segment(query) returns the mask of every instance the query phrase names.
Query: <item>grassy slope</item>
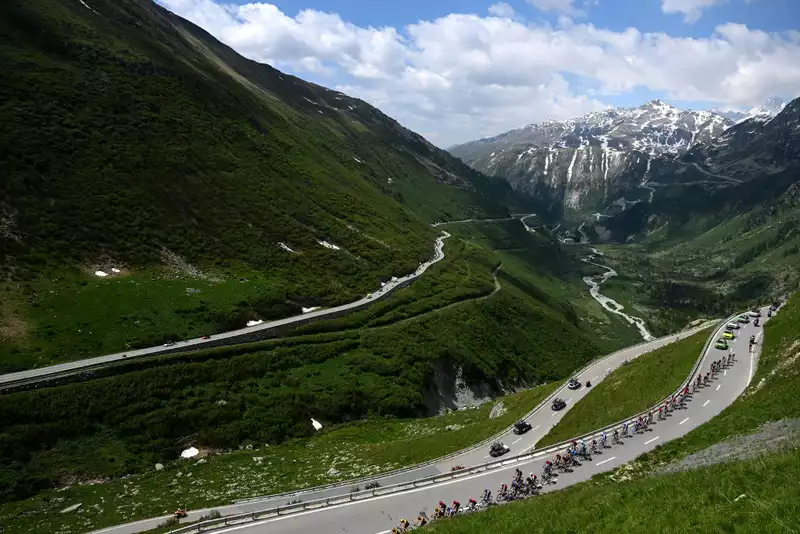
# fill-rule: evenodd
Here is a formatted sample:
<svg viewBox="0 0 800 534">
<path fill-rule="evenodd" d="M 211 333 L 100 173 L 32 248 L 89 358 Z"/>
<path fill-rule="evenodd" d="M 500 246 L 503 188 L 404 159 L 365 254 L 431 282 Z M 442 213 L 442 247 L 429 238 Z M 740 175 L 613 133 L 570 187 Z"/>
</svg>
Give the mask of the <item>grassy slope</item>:
<svg viewBox="0 0 800 534">
<path fill-rule="evenodd" d="M 601 476 L 572 488 L 462 519 L 444 522 L 431 528 L 431 532 L 483 533 L 489 530 L 508 532 L 574 532 L 578 531 L 609 532 L 794 532 L 800 530 L 800 483 L 800 455 L 794 450 L 742 462 L 728 463 L 676 474 L 648 476 L 652 469 L 722 441 L 731 436 L 752 432 L 765 422 L 800 417 L 800 383 L 797 379 L 800 368 L 800 302 L 795 294 L 776 317 L 765 326 L 765 344 L 753 382 L 742 397 L 712 420 L 681 438 L 664 445 L 639 458 L 633 470 L 625 468 L 627 482 L 620 483 L 607 476 Z"/>
<path fill-rule="evenodd" d="M 0 372 L 75 358 L 244 325 L 248 319 L 298 314 L 301 306 L 342 303 L 375 288 L 382 279 L 412 271 L 420 260 L 430 257 L 434 231 L 426 223 L 432 219 L 505 214 L 517 208 L 507 184 L 478 174 L 365 103 L 246 60 L 198 28 L 147 0 L 93 0 L 94 13 L 76 1 L 14 0 L 0 4 L 0 58 L 5 68 L 0 94 L 0 252 Z M 125 276 L 100 281 L 91 274 L 96 268 L 125 267 Z M 167 258 L 167 251 L 178 255 L 208 278 Z M 336 252 L 317 244 L 326 239 L 343 248 Z M 281 250 L 281 241 L 300 253 Z M 201 289 L 199 294 L 187 295 L 187 288 Z"/>
<path fill-rule="evenodd" d="M 594 387 L 584 400 L 572 408 L 566 415 L 537 445 L 543 446 L 553 444 L 615 422 L 645 409 L 662 400 L 676 389 L 686 377 L 700 354 L 710 331 L 705 330 L 688 338 L 659 349 L 649 354 L 636 359 L 620 368 L 598 385 Z"/>
<path fill-rule="evenodd" d="M 537 532 L 558 533 L 593 532 L 633 533 L 650 532 L 671 533 L 744 532 L 795 532 L 800 530 L 800 456 L 794 451 L 750 461 L 718 465 L 694 471 L 639 480 L 622 484 L 610 482 L 601 484 L 587 483 L 572 488 L 453 520 L 442 521 L 428 530 L 433 534 L 483 534 L 487 532 L 501 532 L 508 534 Z"/>
<path fill-rule="evenodd" d="M 749 188 L 739 193 L 737 189 L 721 191 L 718 198 L 697 191 L 698 199 L 689 199 L 690 190 L 659 207 L 668 214 L 686 204 L 686 213 L 676 214 L 665 224 L 662 217 L 637 244 L 601 246 L 615 267 L 619 266 L 621 275 L 604 286 L 609 295 L 626 305 L 633 305 L 659 334 L 685 324 L 687 317 L 724 315 L 726 310 L 750 305 L 766 296 L 780 294 L 796 287 L 800 279 L 800 271 L 797 267 L 800 256 L 800 184 L 789 185 L 797 176 L 788 171 L 741 187 Z"/>
<path fill-rule="evenodd" d="M 495 419 L 488 419 L 493 404 L 432 418 L 407 420 L 377 419 L 333 427 L 312 438 L 278 446 L 256 446 L 254 451 L 240 451 L 227 455 L 211 457 L 203 464 L 180 462 L 168 463 L 164 471 L 155 471 L 122 480 L 88 486 L 73 486 L 66 490 L 45 492 L 36 497 L 0 507 L 0 524 L 12 524 L 20 531 L 45 532 L 81 532 L 127 521 L 169 513 L 179 505 L 192 509 L 227 504 L 233 500 L 344 480 L 414 464 L 458 450 L 498 432 L 532 409 L 560 383 L 552 383 L 502 398 L 507 413 Z M 84 503 L 80 512 L 62 515 L 57 511 L 79 502 Z M 340 473 L 334 476 L 327 474 L 332 467 Z"/>
<path fill-rule="evenodd" d="M 465 238 L 455 235 L 446 244 L 447 259 L 437 265 L 418 282 L 370 310 L 315 325 L 301 335 L 250 345 L 128 363 L 122 368 L 98 372 L 93 380 L 0 396 L 0 454 L 4 467 L 4 499 L 21 499 L 70 480 L 121 475 L 146 471 L 156 462 L 173 460 L 188 443 L 220 449 L 235 448 L 244 443 L 276 443 L 310 434 L 309 416 L 330 424 L 370 416 L 410 417 L 429 412 L 427 398 L 435 372 L 461 368 L 467 381 L 496 390 L 563 379 L 592 358 L 636 340 L 630 328 L 594 309 L 593 301 L 579 285 L 580 266 L 543 235 L 526 233 L 517 221 L 464 228 Z M 503 261 L 498 277 L 502 287 L 495 295 L 491 272 Z M 590 333 L 583 332 L 585 312 L 595 310 Z M 540 266 L 536 258 L 549 259 Z"/>
<path fill-rule="evenodd" d="M 788 418 L 800 417 L 800 343 L 800 297 L 795 293 L 777 315 L 766 324 L 762 352 L 753 380 L 744 394 L 718 416 L 680 439 L 659 447 L 642 458 L 644 464 L 655 465 L 697 451 L 733 435 L 743 434 L 754 430 L 763 423 Z"/>
</svg>

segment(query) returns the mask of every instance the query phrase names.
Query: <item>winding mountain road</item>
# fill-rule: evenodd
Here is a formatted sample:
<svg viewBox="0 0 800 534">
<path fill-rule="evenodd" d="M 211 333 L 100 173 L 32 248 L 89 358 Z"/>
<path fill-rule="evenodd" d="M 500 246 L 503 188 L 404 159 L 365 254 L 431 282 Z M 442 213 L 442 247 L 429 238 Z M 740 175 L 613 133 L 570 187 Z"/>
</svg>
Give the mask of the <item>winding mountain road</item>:
<svg viewBox="0 0 800 534">
<path fill-rule="evenodd" d="M 522 454 L 534 448 L 536 443 L 547 434 L 552 426 L 559 422 L 572 406 L 590 392 L 591 388 L 582 387 L 574 392 L 565 385 L 552 394 L 567 400 L 567 406 L 559 412 L 552 412 L 548 401 L 525 418 L 533 426 L 532 430 L 521 436 L 514 435 L 510 428 L 495 437 L 509 446 L 511 450 L 508 456 Z M 454 465 L 474 466 L 490 461 L 488 446 L 469 448 L 457 454 L 421 466 L 360 481 L 360 486 L 369 481 L 378 481 L 382 487 L 411 481 L 443 473 L 449 473 Z M 625 362 L 708 328 L 712 322 L 691 329 L 620 350 L 595 362 L 575 377 L 583 384 L 590 380 L 594 386 L 604 380 L 608 374 Z M 284 504 L 293 499 L 310 500 L 340 497 L 349 493 L 355 482 L 345 482 L 334 486 L 263 497 L 240 502 L 233 505 L 212 508 L 227 516 L 254 512 Z M 111 527 L 96 532 L 107 534 L 133 534 L 154 528 L 167 516 Z M 191 511 L 187 520 L 194 521 L 211 509 Z M 314 532 L 324 530 L 318 525 L 311 530 L 298 529 L 294 532 Z M 356 532 L 348 528 L 347 532 Z"/>
<path fill-rule="evenodd" d="M 117 353 L 12 373 L 0 375 L 0 389 L 47 380 L 56 377 L 61 377 L 99 368 L 119 361 L 134 359 L 140 357 L 171 353 L 237 343 L 237 338 L 242 338 L 240 343 L 253 341 L 247 337 L 256 332 L 278 328 L 297 323 L 302 323 L 351 310 L 357 309 L 386 297 L 395 291 L 419 277 L 432 265 L 444 259 L 444 240 L 450 237 L 450 233 L 444 232 L 436 239 L 434 247 L 434 257 L 427 262 L 420 264 L 416 271 L 403 277 L 395 277 L 374 292 L 356 301 L 331 308 L 326 308 L 299 315 L 260 324 L 214 335 L 210 339 L 196 338 L 178 342 L 170 346 L 157 346 Z M 220 342 L 227 339 L 228 343 Z"/>
<path fill-rule="evenodd" d="M 457 499 L 465 503 L 469 497 L 479 498 L 484 488 L 490 488 L 494 493 L 502 483 L 510 483 L 514 470 L 519 468 L 526 474 L 530 472 L 541 473 L 542 463 L 551 456 L 543 452 L 532 459 L 435 484 L 423 486 L 400 493 L 389 494 L 368 499 L 312 509 L 306 511 L 256 522 L 215 529 L 216 533 L 237 532 L 241 534 L 269 533 L 274 534 L 304 534 L 310 532 L 346 532 L 350 534 L 384 534 L 397 525 L 401 517 L 415 518 L 420 512 L 430 515 L 439 500 L 447 502 Z M 756 343 L 754 352 L 747 351 L 747 340 L 751 334 L 761 337 L 761 329 L 749 323 L 742 328 L 734 345 L 737 355 L 733 364 L 715 377 L 710 384 L 694 394 L 684 408 L 674 411 L 664 421 L 659 421 L 644 432 L 625 439 L 623 445 L 613 445 L 580 466 L 558 476 L 555 484 L 545 486 L 544 491 L 551 491 L 587 480 L 597 473 L 613 469 L 664 443 L 684 435 L 711 419 L 740 396 L 751 380 L 761 345 Z M 543 435 L 548 415 L 546 408 L 528 419 L 536 428 L 524 436 L 525 446 Z M 714 360 L 727 356 L 727 352 L 716 349 L 712 343 L 703 356 L 700 371 L 703 375 Z M 583 388 L 574 394 L 573 403 L 587 392 Z M 586 373 L 600 372 L 603 364 L 599 364 Z M 714 339 L 722 331 L 723 325 L 714 330 Z M 476 459 L 477 451 L 470 454 L 469 459 Z M 553 421 L 561 417 L 549 416 Z M 517 454 L 523 451 L 512 448 Z"/>
</svg>

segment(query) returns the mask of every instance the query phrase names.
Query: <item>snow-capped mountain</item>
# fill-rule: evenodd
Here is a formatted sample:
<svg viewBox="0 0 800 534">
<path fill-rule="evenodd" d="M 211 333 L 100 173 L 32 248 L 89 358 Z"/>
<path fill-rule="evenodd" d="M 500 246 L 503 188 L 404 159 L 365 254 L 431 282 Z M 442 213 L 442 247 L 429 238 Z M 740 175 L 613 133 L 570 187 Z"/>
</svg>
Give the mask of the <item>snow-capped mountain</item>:
<svg viewBox="0 0 800 534">
<path fill-rule="evenodd" d="M 651 160 L 662 156 L 673 157 L 683 153 L 693 144 L 707 141 L 718 136 L 734 123 L 729 119 L 707 111 L 681 110 L 657 99 L 635 108 L 612 108 L 564 121 L 550 121 L 534 124 L 493 137 L 452 147 L 450 151 L 478 170 L 506 178 L 516 190 L 530 193 L 557 209 L 559 202 L 567 209 L 591 209 L 621 189 L 644 188 L 643 194 L 649 194 L 646 185 Z"/>
<path fill-rule="evenodd" d="M 709 111 L 729 119 L 737 123 L 742 122 L 751 118 L 756 118 L 762 120 L 768 120 L 776 115 L 785 107 L 786 103 L 784 100 L 778 97 L 771 97 L 762 104 L 745 111 L 731 110 L 724 110 L 716 108 Z"/>
</svg>

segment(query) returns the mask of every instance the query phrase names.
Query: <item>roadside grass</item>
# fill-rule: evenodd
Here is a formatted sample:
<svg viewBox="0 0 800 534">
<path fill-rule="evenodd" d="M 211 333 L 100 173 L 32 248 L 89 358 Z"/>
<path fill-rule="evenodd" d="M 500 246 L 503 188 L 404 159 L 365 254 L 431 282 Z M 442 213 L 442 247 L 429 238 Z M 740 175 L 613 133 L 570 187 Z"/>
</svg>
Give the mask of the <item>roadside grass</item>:
<svg viewBox="0 0 800 534">
<path fill-rule="evenodd" d="M 625 483 L 588 481 L 571 488 L 450 520 L 435 522 L 428 531 L 434 534 L 484 534 L 488 532 L 501 532 L 505 534 L 600 532 L 637 534 L 644 532 L 674 533 L 743 532 L 800 532 L 800 456 L 794 451 L 728 464 L 719 464 L 706 468 L 630 481 Z"/>
<path fill-rule="evenodd" d="M 350 330 L 278 339 L 263 343 L 129 362 L 123 366 L 100 371 L 86 380 L 0 395 L 0 448 L 4 477 L 0 492 L 5 500 L 23 499 L 70 481 L 114 478 L 148 471 L 153 464 L 174 458 L 188 445 L 231 450 L 245 443 L 277 443 L 313 435 L 309 416 L 329 425 L 369 417 L 416 417 L 437 410 L 426 396 L 436 375 L 445 384 L 460 369 L 466 382 L 493 391 L 561 380 L 598 355 L 620 347 L 621 342 L 601 344 L 580 329 L 580 321 L 572 306 L 557 294 L 531 290 L 532 284 L 511 273 L 501 280 L 502 289 L 489 298 L 455 301 L 445 295 L 439 308 L 405 319 L 402 308 L 389 305 L 354 321 Z M 455 235 L 450 242 L 452 264 L 430 274 L 438 283 L 415 284 L 397 294 L 400 299 L 409 292 L 418 296 L 407 305 L 432 304 L 443 294 L 458 298 L 463 290 L 481 293 L 493 290 L 492 270 L 499 261 L 485 246 L 469 241 L 460 245 Z M 520 245 L 549 250 L 554 245 L 541 237 Z M 385 320 L 394 312 L 399 322 L 370 328 L 357 325 Z M 548 269 L 574 268 L 568 259 Z M 544 273 L 552 288 L 558 287 L 555 276 Z M 505 235 L 506 229 L 492 229 L 496 235 Z"/>
<path fill-rule="evenodd" d="M 295 278 L 290 284 L 285 276 L 257 272 L 240 265 L 236 269 L 216 270 L 207 277 L 191 277 L 154 269 L 106 279 L 83 273 L 61 277 L 58 281 L 41 280 L 35 285 L 36 303 L 27 316 L 36 327 L 36 338 L 14 344 L 0 345 L 0 372 L 8 372 L 143 347 L 241 328 L 251 319 L 271 320 L 300 314 L 302 306 L 340 304 L 358 298 L 362 294 L 320 278 L 313 281 Z M 456 302 L 490 293 L 494 287 L 491 275 L 491 260 L 486 252 L 451 240 L 446 241 L 446 256 L 409 287 L 400 290 L 369 308 L 338 319 L 325 320 L 302 326 L 295 331 L 299 334 L 332 331 L 372 324 L 384 324 L 423 313 Z M 383 276 L 375 278 L 369 290 L 377 289 Z M 279 307 L 268 303 L 285 300 Z"/>
<path fill-rule="evenodd" d="M 591 392 L 580 402 L 570 409 L 564 417 L 536 446 L 550 445 L 613 423 L 647 408 L 672 393 L 686 377 L 699 355 L 709 335 L 710 330 L 706 329 L 690 337 L 661 348 L 649 354 L 642 356 L 619 368 L 602 382 L 592 388 Z"/>
<path fill-rule="evenodd" d="M 751 432 L 767 422 L 800 417 L 800 297 L 795 293 L 776 315 L 764 325 L 764 343 L 758 365 L 751 384 L 737 400 L 709 422 L 693 430 L 683 437 L 660 446 L 640 458 L 638 462 L 644 471 L 693 453 L 733 436 Z"/>
<path fill-rule="evenodd" d="M 253 445 L 253 450 L 242 450 L 207 458 L 203 463 L 178 461 L 166 463 L 164 471 L 151 470 L 145 473 L 111 481 L 71 486 L 60 490 L 49 490 L 29 499 L 0 505 L 0 524 L 7 526 L 5 532 L 46 532 L 77 533 L 121 523 L 170 513 L 178 507 L 194 509 L 228 504 L 234 500 L 303 488 L 375 474 L 422 462 L 459 450 L 499 432 L 532 409 L 562 383 L 554 382 L 502 397 L 506 413 L 494 419 L 488 419 L 494 402 L 475 408 L 424 419 L 372 419 L 329 428 L 309 439 L 295 440 L 280 446 Z M 61 515 L 60 510 L 81 502 L 81 509 Z"/>
</svg>

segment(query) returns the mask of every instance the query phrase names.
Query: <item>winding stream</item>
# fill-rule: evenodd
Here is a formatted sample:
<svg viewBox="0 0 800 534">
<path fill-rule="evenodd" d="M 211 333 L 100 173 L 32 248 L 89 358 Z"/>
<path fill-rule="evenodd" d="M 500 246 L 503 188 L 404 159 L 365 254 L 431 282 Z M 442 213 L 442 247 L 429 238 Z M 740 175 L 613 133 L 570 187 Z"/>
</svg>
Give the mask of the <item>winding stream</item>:
<svg viewBox="0 0 800 534">
<path fill-rule="evenodd" d="M 605 282 L 618 274 L 615 270 L 603 265 L 593 262 L 594 255 L 603 255 L 603 253 L 593 247 L 589 247 L 593 254 L 582 259 L 583 262 L 608 270 L 601 275 L 583 277 L 583 281 L 589 286 L 591 295 L 602 307 L 610 312 L 622 317 L 630 324 L 635 325 L 644 341 L 650 341 L 654 338 L 647 328 L 643 319 L 641 318 L 629 315 L 623 312 L 624 306 L 612 299 L 600 293 L 600 286 Z"/>
</svg>

